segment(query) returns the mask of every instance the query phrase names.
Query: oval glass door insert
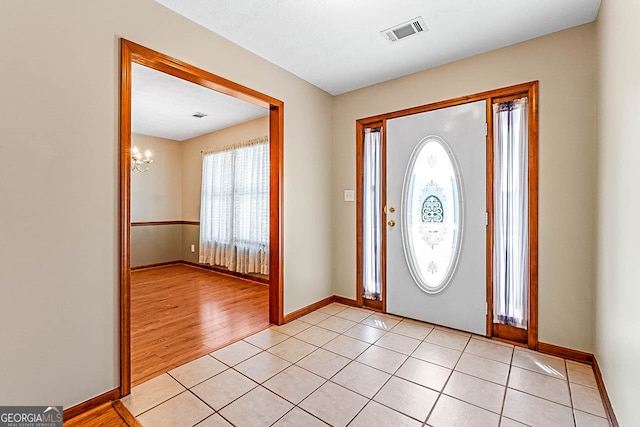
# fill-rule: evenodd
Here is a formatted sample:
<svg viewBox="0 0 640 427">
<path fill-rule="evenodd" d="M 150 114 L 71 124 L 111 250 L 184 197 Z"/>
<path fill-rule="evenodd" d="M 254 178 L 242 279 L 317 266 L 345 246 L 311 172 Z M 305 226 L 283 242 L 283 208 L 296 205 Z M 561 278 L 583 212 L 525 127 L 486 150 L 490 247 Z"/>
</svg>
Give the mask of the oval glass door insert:
<svg viewBox="0 0 640 427">
<path fill-rule="evenodd" d="M 425 138 L 415 147 L 408 164 L 404 179 L 402 199 L 403 211 L 402 231 L 403 243 L 406 260 L 412 276 L 419 288 L 428 293 L 438 293 L 445 289 L 455 272 L 459 256 L 462 233 L 462 195 L 457 165 L 450 149 L 444 140 L 436 136 L 430 136 Z"/>
</svg>

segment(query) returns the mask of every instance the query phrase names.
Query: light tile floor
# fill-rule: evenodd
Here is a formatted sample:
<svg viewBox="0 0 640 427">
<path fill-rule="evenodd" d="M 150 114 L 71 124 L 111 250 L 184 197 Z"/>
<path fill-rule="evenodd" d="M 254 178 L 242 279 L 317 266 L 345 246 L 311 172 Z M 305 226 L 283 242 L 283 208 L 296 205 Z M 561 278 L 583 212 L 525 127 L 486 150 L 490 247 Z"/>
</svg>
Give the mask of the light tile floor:
<svg viewBox="0 0 640 427">
<path fill-rule="evenodd" d="M 534 352 L 458 331 L 334 303 L 282 326 L 267 329 L 137 386 L 122 401 L 144 426 L 286 426 L 429 426 L 434 427 L 463 426 L 604 427 L 608 424 L 593 372 L 589 366 Z"/>
</svg>

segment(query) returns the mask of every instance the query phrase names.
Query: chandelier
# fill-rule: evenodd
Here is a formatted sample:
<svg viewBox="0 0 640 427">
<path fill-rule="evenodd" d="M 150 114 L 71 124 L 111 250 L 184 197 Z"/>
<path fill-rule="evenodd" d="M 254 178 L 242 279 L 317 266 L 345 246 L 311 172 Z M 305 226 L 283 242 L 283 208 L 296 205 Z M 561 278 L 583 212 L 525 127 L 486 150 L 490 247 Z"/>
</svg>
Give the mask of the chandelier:
<svg viewBox="0 0 640 427">
<path fill-rule="evenodd" d="M 150 158 L 152 154 L 150 150 L 146 150 L 144 154 L 140 152 L 136 146 L 134 146 L 131 153 L 131 170 L 134 172 L 145 172 L 149 170 L 149 165 L 154 161 Z"/>
</svg>

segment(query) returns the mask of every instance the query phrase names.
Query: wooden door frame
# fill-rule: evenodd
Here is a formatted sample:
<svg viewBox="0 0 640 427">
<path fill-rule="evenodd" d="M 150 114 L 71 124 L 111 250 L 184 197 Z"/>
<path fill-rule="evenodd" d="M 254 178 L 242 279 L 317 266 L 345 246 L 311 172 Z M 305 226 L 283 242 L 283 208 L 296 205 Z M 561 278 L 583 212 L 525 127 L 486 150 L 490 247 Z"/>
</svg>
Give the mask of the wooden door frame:
<svg viewBox="0 0 640 427">
<path fill-rule="evenodd" d="M 120 371 L 120 397 L 128 395 L 131 389 L 130 280 L 131 269 L 130 260 L 130 232 L 131 220 L 130 213 L 131 179 L 130 161 L 131 157 L 131 105 L 132 63 L 136 63 L 262 107 L 269 109 L 270 165 L 270 235 L 269 322 L 278 325 L 283 323 L 283 301 L 284 289 L 283 266 L 283 176 L 284 102 L 213 74 L 171 57 L 124 39 L 120 39 L 120 124 L 119 207 L 120 222 L 119 227 L 120 240 L 119 249 L 120 270 L 119 281 Z"/>
<path fill-rule="evenodd" d="M 478 101 L 486 100 L 486 121 L 487 125 L 486 148 L 487 198 L 486 202 L 489 222 L 486 232 L 486 283 L 487 301 L 486 336 L 490 338 L 495 336 L 493 321 L 493 286 L 492 275 L 493 259 L 493 151 L 492 104 L 497 100 L 519 97 L 528 97 L 529 111 L 529 222 L 530 243 L 529 260 L 530 265 L 529 290 L 529 314 L 526 344 L 530 349 L 537 349 L 538 343 L 538 81 L 530 82 L 433 103 L 360 119 L 356 121 L 356 260 L 356 300 L 359 307 L 365 305 L 362 297 L 363 285 L 362 234 L 362 190 L 363 166 L 364 129 L 382 127 L 383 148 L 386 141 L 386 121 L 392 119 Z M 386 224 L 386 213 L 384 209 L 386 201 L 386 150 L 382 149 L 382 162 L 382 223 Z M 386 254 L 382 252 L 382 299 L 381 310 L 386 313 Z M 382 227 L 382 242 L 386 243 L 386 227 Z"/>
</svg>

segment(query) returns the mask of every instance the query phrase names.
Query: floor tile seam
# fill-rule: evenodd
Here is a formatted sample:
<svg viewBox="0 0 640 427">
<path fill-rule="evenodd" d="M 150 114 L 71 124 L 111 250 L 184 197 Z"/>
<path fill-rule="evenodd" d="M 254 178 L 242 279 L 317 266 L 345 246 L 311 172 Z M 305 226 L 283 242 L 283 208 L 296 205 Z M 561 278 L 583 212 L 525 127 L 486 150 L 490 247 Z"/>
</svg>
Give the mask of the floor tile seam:
<svg viewBox="0 0 640 427">
<path fill-rule="evenodd" d="M 438 392 L 438 395 L 432 407 L 427 415 L 427 416 L 423 422 L 424 425 L 427 425 L 427 422 L 433 413 L 437 405 L 443 394 L 443 392 L 448 384 L 453 374 L 454 370 L 455 369 L 451 368 L 447 378 L 442 387 L 442 390 Z"/>
<path fill-rule="evenodd" d="M 469 343 L 465 343 L 464 347 L 462 349 L 449 346 L 435 342 L 430 341 L 426 341 L 426 339 L 429 337 L 427 336 L 422 342 L 429 344 L 435 345 L 452 350 L 460 352 L 464 352 L 468 344 Z"/>
<path fill-rule="evenodd" d="M 328 382 L 331 382 L 336 385 L 340 386 L 361 396 L 371 401 L 379 392 L 395 375 L 389 373 L 368 365 L 364 363 L 353 360 L 353 362 L 356 362 L 366 366 L 384 374 L 390 376 L 376 392 L 373 397 L 369 397 L 362 394 L 356 391 L 346 387 L 334 381 L 332 381 L 336 376 L 350 365 L 350 363 L 346 365 L 333 375 L 331 378 L 327 379 Z M 396 377 L 399 378 L 401 377 Z"/>
<path fill-rule="evenodd" d="M 427 416 L 424 420 L 421 420 L 400 410 L 393 408 L 379 401 L 375 400 L 375 396 L 377 396 L 377 395 L 382 388 L 378 391 L 374 397 L 370 399 L 370 402 L 374 402 L 386 408 L 403 415 L 413 420 L 415 420 L 423 424 L 425 423 L 428 418 L 429 413 Z M 429 412 L 430 413 L 433 408 L 434 408 L 440 394 L 439 392 L 438 394 L 438 398 L 437 396 L 435 401 L 433 405 Z M 428 389 L 431 390 L 433 389 Z"/>
<path fill-rule="evenodd" d="M 544 377 L 544 378 L 562 382 L 566 385 L 569 390 L 570 388 L 570 383 L 567 382 L 566 379 L 555 377 L 550 375 L 535 371 L 520 367 L 516 365 L 511 365 L 510 370 L 511 372 L 512 368 L 515 368 L 526 371 L 527 373 L 539 375 Z M 521 391 L 523 391 L 515 388 L 515 387 L 511 387 L 517 390 Z"/>
<path fill-rule="evenodd" d="M 460 397 L 452 395 L 444 391 L 444 388 L 441 394 L 448 397 L 464 403 L 470 405 L 488 412 L 490 412 L 501 417 L 503 413 L 503 408 L 502 406 L 499 412 L 498 412 L 491 410 L 474 403 L 470 402 L 467 401 Z M 504 396 L 506 396 L 506 389 L 505 387 L 505 392 L 503 395 L 503 406 L 504 404 Z"/>
<path fill-rule="evenodd" d="M 290 365 L 292 366 L 296 365 L 295 366 L 306 371 L 307 372 L 312 374 L 318 377 L 323 379 L 326 382 L 330 380 L 330 378 L 326 378 L 302 366 L 297 364 L 297 362 Z M 350 364 L 348 362 L 345 366 L 338 371 L 339 372 L 347 366 Z M 333 376 L 337 375 L 337 373 L 331 376 L 332 379 L 334 377 Z M 279 373 L 282 372 L 281 370 Z M 267 379 L 265 382 L 268 381 Z M 354 361 L 356 360 L 351 360 Z M 289 368 L 284 368 L 287 369 Z"/>
<path fill-rule="evenodd" d="M 606 416 L 604 417 L 599 415 L 593 414 L 583 410 L 575 408 L 572 408 L 575 416 L 575 412 L 579 412 L 588 415 L 598 418 L 599 418 L 607 422 L 608 422 L 608 418 Z"/>
<path fill-rule="evenodd" d="M 304 371 L 309 372 L 318 377 L 323 381 L 318 386 L 305 396 L 297 403 L 293 402 L 285 397 L 279 394 L 275 391 L 266 386 L 265 384 L 268 380 L 258 385 L 262 387 L 284 400 L 290 403 L 295 406 L 297 406 L 303 401 L 315 392 L 329 381 L 323 377 L 306 370 Z M 299 367 L 301 370 L 305 368 Z M 277 375 L 284 371 L 282 371 L 275 375 Z"/>
<path fill-rule="evenodd" d="M 193 396 L 204 404 L 214 412 L 203 419 L 199 421 L 194 425 L 196 425 L 201 422 L 212 416 L 218 412 L 205 401 L 196 394 L 190 389 L 187 389 L 187 393 L 188 392 Z M 218 414 L 223 418 L 222 415 Z"/>
<path fill-rule="evenodd" d="M 305 410 L 297 405 L 293 404 L 295 405 L 288 411 L 272 423 L 269 425 L 271 426 L 275 425 L 287 415 L 295 409 L 298 409 L 315 418 L 325 424 L 328 425 L 325 421 L 311 413 Z"/>
<path fill-rule="evenodd" d="M 594 386 L 584 384 L 571 381 L 568 381 L 569 384 L 572 384 L 588 388 L 594 390 L 599 390 L 597 386 L 598 385 Z"/>
<path fill-rule="evenodd" d="M 491 380 L 466 372 L 459 370 L 455 368 L 450 368 L 453 372 L 457 372 L 465 375 L 470 376 L 476 379 L 482 380 L 497 385 L 507 388 L 508 388 L 508 376 L 506 382 L 505 384 L 504 384 Z"/>
<path fill-rule="evenodd" d="M 225 366 L 225 369 L 211 376 L 210 376 L 203 380 L 189 387 L 183 383 L 175 376 L 169 371 L 165 372 L 186 389 L 189 390 L 209 380 L 214 377 L 215 377 L 233 367 L 214 357 L 209 355 L 211 358 Z M 243 362 L 244 361 L 238 362 L 238 364 Z M 190 361 L 186 364 L 191 363 Z M 180 365 L 185 366 L 186 365 Z M 199 359 L 194 359 L 197 360 Z M 247 360 L 249 359 L 244 359 Z"/>
<path fill-rule="evenodd" d="M 438 346 L 438 347 L 461 353 L 461 354 L 464 353 L 464 349 L 462 350 L 457 350 L 440 344 L 426 341 L 424 340 L 422 340 L 421 344 L 424 343 L 426 344 Z M 418 348 L 420 346 L 419 344 Z M 466 349 L 466 344 L 465 347 Z"/>
<path fill-rule="evenodd" d="M 316 351 L 317 349 L 322 348 L 314 344 L 308 343 L 304 341 L 298 339 L 298 341 L 301 341 L 306 344 L 310 345 L 314 347 L 314 349 L 304 355 L 300 358 L 293 362 L 288 360 L 283 357 L 271 352 L 270 350 L 274 348 L 275 346 L 271 347 L 270 349 L 266 350 L 265 351 L 274 356 L 278 357 L 287 361 L 290 363 L 296 363 L 310 354 Z M 282 343 L 286 341 L 287 340 L 280 342 Z"/>
<path fill-rule="evenodd" d="M 567 373 L 567 384 L 569 393 L 569 397 L 571 405 L 571 413 L 574 425 L 574 426 L 577 425 L 575 414 L 574 399 L 573 392 L 571 387 L 571 383 L 570 379 L 568 362 L 566 358 L 564 361 L 565 369 Z"/>
<path fill-rule="evenodd" d="M 229 368 L 228 367 L 222 371 L 215 374 L 189 387 L 185 384 L 181 382 L 178 378 L 173 375 L 168 371 L 165 373 L 167 374 L 187 390 L 188 390 L 210 379 L 227 370 Z"/>
<path fill-rule="evenodd" d="M 557 376 L 543 372 L 540 372 L 532 369 L 528 367 L 516 365 L 512 361 L 511 366 L 527 371 L 528 372 L 539 374 L 550 378 L 557 379 L 563 381 L 568 382 L 567 379 L 568 377 L 564 376 L 566 377 L 561 378 Z"/>
<path fill-rule="evenodd" d="M 437 393 L 442 393 L 444 389 L 443 385 L 442 390 L 438 390 L 434 388 L 428 386 L 417 382 L 411 379 L 405 378 L 397 375 L 397 371 L 396 373 L 390 376 L 407 381 L 411 383 L 428 389 L 433 391 Z M 447 381 L 449 377 L 453 372 L 453 370 L 449 370 L 452 371 L 448 373 Z M 446 385 L 446 380 L 445 383 Z"/>
<path fill-rule="evenodd" d="M 142 412 L 137 415 L 134 415 L 136 418 L 141 416 L 160 406 L 165 403 L 166 403 L 172 399 L 182 394 L 186 391 L 190 391 L 187 389 L 185 389 L 174 395 L 156 404 Z"/>
<path fill-rule="evenodd" d="M 513 418 L 504 416 L 505 415 L 501 415 L 500 424 L 502 424 L 502 419 L 504 418 L 514 422 L 516 422 L 528 427 L 532 427 L 531 425 L 526 423 L 522 421 L 517 420 Z"/>
<path fill-rule="evenodd" d="M 222 416 L 220 413 L 222 410 L 234 403 L 252 391 L 259 387 L 261 387 L 261 384 L 256 384 L 255 386 L 238 396 L 222 406 L 218 409 L 217 410 L 207 403 L 207 407 L 208 406 L 214 410 L 214 411 Z M 194 392 L 191 392 L 194 394 L 198 395 Z M 229 421 L 232 425 L 234 424 Z M 256 382 L 252 380 L 254 383 Z M 269 391 L 271 390 L 266 389 Z M 199 399 L 202 400 L 204 399 Z"/>
<path fill-rule="evenodd" d="M 511 364 L 513 356 L 513 350 L 508 363 L 499 360 L 493 359 L 484 355 L 475 353 L 466 349 L 465 349 L 464 353 L 470 354 L 475 356 L 482 357 L 486 359 L 493 360 L 500 363 L 507 364 Z"/>
<path fill-rule="evenodd" d="M 515 353 L 516 352 L 512 351 L 511 359 L 510 362 L 507 377 L 504 386 L 505 388 L 503 396 L 502 403 L 500 411 L 500 417 L 502 417 L 504 413 L 504 411 L 509 385 L 511 375 L 511 371 L 513 367 L 513 358 Z M 501 425 L 501 420 L 500 423 Z"/>
<path fill-rule="evenodd" d="M 367 350 L 363 351 L 363 353 L 368 350 L 372 347 L 374 346 L 380 349 L 386 350 L 405 357 L 407 358 L 412 356 L 411 355 L 415 352 L 415 350 L 410 354 L 408 355 L 404 353 L 399 352 L 388 348 L 377 345 L 375 343 L 371 344 Z"/>
<path fill-rule="evenodd" d="M 353 360 L 358 357 L 367 350 L 373 345 L 360 340 L 357 341 L 359 341 L 367 344 L 367 348 L 366 348 L 358 354 L 355 358 L 351 358 L 343 355 L 327 348 L 324 347 L 336 339 L 343 334 L 340 334 L 340 335 L 322 346 L 323 347 L 318 347 L 320 348 L 346 358 Z M 344 335 L 346 338 L 357 339 L 346 335 Z"/>
<path fill-rule="evenodd" d="M 466 351 L 462 351 L 462 354 L 465 354 L 473 356 L 482 358 L 483 359 L 499 363 L 502 363 L 500 364 L 511 366 L 511 362 L 507 363 L 498 360 L 492 359 L 490 358 L 485 356 L 472 353 Z"/>
<path fill-rule="evenodd" d="M 176 381 L 176 382 L 184 389 L 179 392 L 165 399 L 149 408 L 137 415 L 135 416 L 139 416 L 164 403 L 181 394 L 188 389 L 185 387 L 166 372 L 154 378 L 157 378 L 162 375 L 167 374 L 168 374 L 170 378 Z"/>
<path fill-rule="evenodd" d="M 428 334 L 423 338 L 417 338 L 414 336 L 407 335 L 406 333 L 398 332 L 399 331 L 394 331 L 395 327 L 389 331 L 387 332 L 391 332 L 395 334 L 400 335 L 404 337 L 411 338 L 420 341 L 421 343 L 425 341 L 423 340 L 430 334 Z M 398 326 L 397 324 L 396 326 Z"/>
<path fill-rule="evenodd" d="M 259 382 L 251 378 L 247 375 L 236 369 L 237 367 L 240 363 L 230 368 L 254 382 L 260 385 L 267 381 L 286 369 L 295 364 L 288 361 L 278 356 L 269 353 L 271 356 L 276 357 L 285 362 L 289 365 L 269 377 L 263 381 Z M 261 353 L 259 353 L 252 357 L 258 356 Z M 268 353 L 266 350 L 263 351 Z"/>
<path fill-rule="evenodd" d="M 327 379 L 323 384 L 307 396 L 295 406 L 308 413 L 311 413 L 306 410 L 302 407 L 298 405 L 302 404 L 306 400 L 321 387 L 330 382 L 334 385 L 343 389 L 349 392 L 356 394 L 361 397 L 363 397 L 368 401 L 360 409 L 355 416 L 350 419 L 344 426 L 348 426 L 362 410 L 366 405 L 372 401 L 372 399 L 362 395 L 339 384 L 333 382 Z M 330 425 L 328 422 L 317 416 L 311 414 L 316 418 L 328 425 Z"/>
<path fill-rule="evenodd" d="M 561 406 L 567 408 L 572 409 L 570 410 L 577 409 L 573 406 L 573 402 L 569 405 L 554 401 L 548 398 L 542 397 L 529 392 L 513 388 L 514 387 L 510 387 L 506 386 L 507 390 L 512 390 L 526 395 L 532 397 Z M 570 399 L 571 401 L 571 396 Z M 581 411 L 584 412 L 586 411 Z"/>
<path fill-rule="evenodd" d="M 443 394 L 440 392 L 436 398 L 424 421 L 423 422 L 422 421 L 423 425 L 427 425 L 427 423 L 434 412 Z"/>
</svg>

